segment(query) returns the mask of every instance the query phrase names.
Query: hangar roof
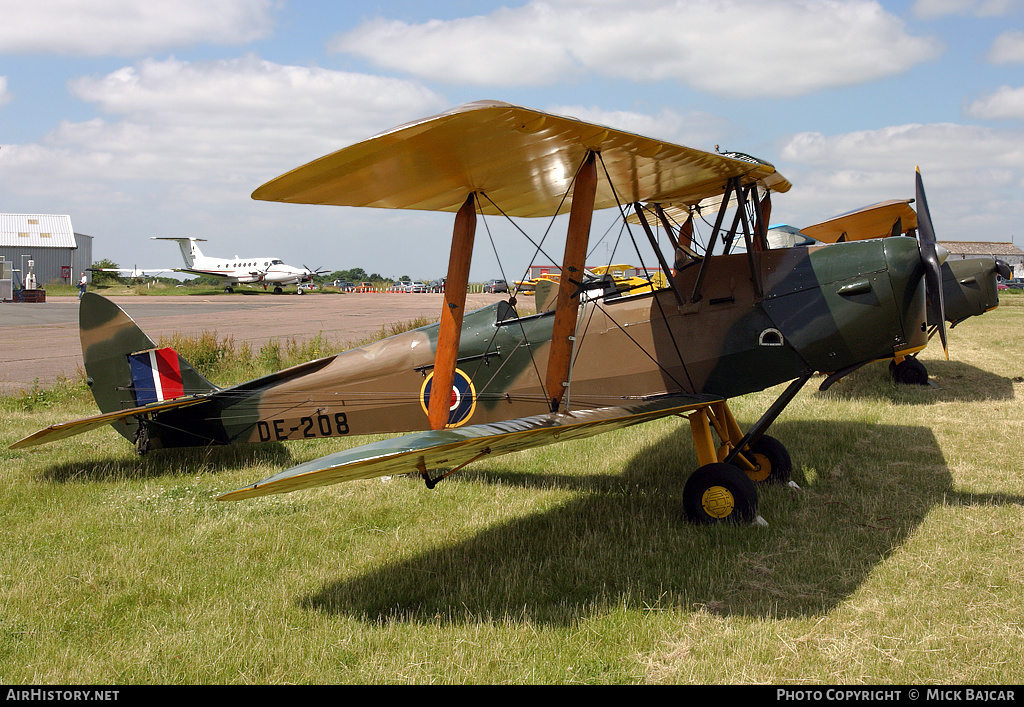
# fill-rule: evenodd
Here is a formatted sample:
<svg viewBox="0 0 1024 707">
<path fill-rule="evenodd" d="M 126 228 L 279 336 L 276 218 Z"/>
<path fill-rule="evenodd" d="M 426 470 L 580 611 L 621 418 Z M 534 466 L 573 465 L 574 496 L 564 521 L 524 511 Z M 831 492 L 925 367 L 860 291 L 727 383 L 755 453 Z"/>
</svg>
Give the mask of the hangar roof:
<svg viewBox="0 0 1024 707">
<path fill-rule="evenodd" d="M 59 248 L 76 248 L 77 246 L 69 215 L 0 214 L 0 246 L 48 247 Z"/>
</svg>

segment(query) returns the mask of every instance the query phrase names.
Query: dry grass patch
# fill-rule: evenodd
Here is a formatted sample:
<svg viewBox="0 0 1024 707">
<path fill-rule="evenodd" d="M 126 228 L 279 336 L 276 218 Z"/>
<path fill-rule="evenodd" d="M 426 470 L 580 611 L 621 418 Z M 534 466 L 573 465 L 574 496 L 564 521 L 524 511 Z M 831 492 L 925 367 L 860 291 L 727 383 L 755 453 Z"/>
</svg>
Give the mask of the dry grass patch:
<svg viewBox="0 0 1024 707">
<path fill-rule="evenodd" d="M 768 488 L 760 496 L 767 527 L 693 527 L 681 520 L 680 495 L 686 475 L 696 464 L 685 421 L 669 419 L 599 437 L 479 462 L 429 491 L 416 479 L 371 480 L 230 504 L 215 501 L 217 494 L 356 440 L 161 452 L 137 458 L 118 435 L 103 429 L 45 447 L 13 451 L 5 446 L 44 425 L 94 412 L 88 394 L 72 385 L 65 390 L 4 400 L 0 543 L 0 663 L 8 683 L 530 683 L 1015 684 L 1024 679 L 1024 482 L 1018 465 L 1024 363 L 1016 349 L 1024 307 L 1013 305 L 964 323 L 951 333 L 951 361 L 930 350 L 925 356 L 935 387 L 895 389 L 883 364 L 865 367 L 823 394 L 810 383 L 771 430 L 791 450 L 800 489 Z M 755 421 L 779 389 L 737 399 L 733 408 L 744 426 Z"/>
</svg>

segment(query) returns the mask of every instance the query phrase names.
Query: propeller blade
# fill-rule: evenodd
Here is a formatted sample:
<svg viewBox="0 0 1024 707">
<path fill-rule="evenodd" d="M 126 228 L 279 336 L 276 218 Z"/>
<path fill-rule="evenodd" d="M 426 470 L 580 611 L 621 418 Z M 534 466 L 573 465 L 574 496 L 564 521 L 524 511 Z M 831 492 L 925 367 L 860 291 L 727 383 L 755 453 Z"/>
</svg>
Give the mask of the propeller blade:
<svg viewBox="0 0 1024 707">
<path fill-rule="evenodd" d="M 945 314 L 941 271 L 942 259 L 940 259 L 933 225 L 919 167 L 916 172 L 916 193 L 918 228 L 918 241 L 920 253 L 926 269 L 926 291 L 931 301 L 933 306 L 937 307 L 937 326 L 944 353 L 948 361 L 948 351 L 945 327 Z"/>
</svg>

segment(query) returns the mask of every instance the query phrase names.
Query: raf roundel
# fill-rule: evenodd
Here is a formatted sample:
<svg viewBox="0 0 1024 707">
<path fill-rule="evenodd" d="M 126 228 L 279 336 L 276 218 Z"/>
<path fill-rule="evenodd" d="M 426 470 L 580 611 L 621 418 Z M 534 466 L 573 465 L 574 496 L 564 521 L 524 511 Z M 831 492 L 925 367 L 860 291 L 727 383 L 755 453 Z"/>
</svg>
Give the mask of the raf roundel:
<svg viewBox="0 0 1024 707">
<path fill-rule="evenodd" d="M 467 374 L 460 369 L 456 369 L 451 394 L 451 402 L 449 410 L 448 427 L 457 427 L 466 423 L 473 415 L 476 405 L 476 392 L 472 381 Z M 420 400 L 424 413 L 428 413 L 432 385 L 433 373 L 430 373 L 421 387 Z"/>
</svg>

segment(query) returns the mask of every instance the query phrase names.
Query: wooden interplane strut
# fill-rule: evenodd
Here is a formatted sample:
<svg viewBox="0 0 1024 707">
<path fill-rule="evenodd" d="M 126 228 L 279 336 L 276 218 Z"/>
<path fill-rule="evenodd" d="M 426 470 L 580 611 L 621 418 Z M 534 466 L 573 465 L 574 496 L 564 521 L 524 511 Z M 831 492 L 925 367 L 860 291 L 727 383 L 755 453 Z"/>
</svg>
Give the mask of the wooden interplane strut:
<svg viewBox="0 0 1024 707">
<path fill-rule="evenodd" d="M 475 195 L 470 193 L 456 215 L 444 296 L 444 303 L 441 314 L 428 410 L 428 421 L 432 430 L 441 430 L 447 426 L 451 407 L 451 392 L 454 380 L 464 314 L 470 266 L 476 226 Z"/>
<path fill-rule="evenodd" d="M 573 195 L 557 300 L 545 384 L 551 411 L 558 412 L 569 379 L 574 338 L 577 321 L 581 289 L 571 282 L 582 282 L 597 185 L 596 154 L 589 152 L 578 172 L 573 189 Z"/>
</svg>

